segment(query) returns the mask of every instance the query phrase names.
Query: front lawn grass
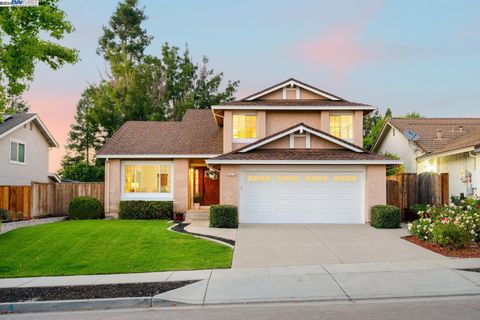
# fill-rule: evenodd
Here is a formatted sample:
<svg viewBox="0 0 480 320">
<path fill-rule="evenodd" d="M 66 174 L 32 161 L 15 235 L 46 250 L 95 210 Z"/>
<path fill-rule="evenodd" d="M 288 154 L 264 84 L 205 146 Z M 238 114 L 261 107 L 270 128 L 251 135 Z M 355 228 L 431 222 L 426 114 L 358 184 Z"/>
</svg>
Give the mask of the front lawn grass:
<svg viewBox="0 0 480 320">
<path fill-rule="evenodd" d="M 153 221 L 131 220 L 85 220 L 83 221 L 67 221 L 19 229 L 0 235 L 0 278 L 11 277 L 124 273 L 221 268 L 230 268 L 233 250 L 226 246 L 188 235 L 176 233 L 168 230 L 169 222 L 158 220 Z"/>
</svg>

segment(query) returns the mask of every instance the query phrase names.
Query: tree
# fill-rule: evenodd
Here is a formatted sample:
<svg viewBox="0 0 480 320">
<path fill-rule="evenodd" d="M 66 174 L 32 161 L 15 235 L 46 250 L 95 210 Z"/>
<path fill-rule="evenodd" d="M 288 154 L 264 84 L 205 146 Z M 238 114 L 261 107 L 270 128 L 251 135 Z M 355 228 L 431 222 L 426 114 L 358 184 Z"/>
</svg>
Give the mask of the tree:
<svg viewBox="0 0 480 320">
<path fill-rule="evenodd" d="M 81 98 L 77 104 L 75 117 L 75 123 L 70 126 L 66 148 L 75 153 L 76 161 L 84 161 L 88 164 L 91 164 L 93 152 L 99 149 L 103 142 L 103 137 L 98 132 L 98 126 L 94 123 L 90 121 L 87 121 L 86 115 L 93 105 L 92 96 L 93 92 L 93 88 L 89 87 L 82 94 Z"/>
<path fill-rule="evenodd" d="M 73 25 L 67 20 L 64 12 L 58 8 L 58 0 L 43 0 L 38 7 L 0 7 L 0 113 L 4 112 L 6 107 L 15 108 L 14 104 L 28 87 L 29 82 L 33 80 L 36 62 L 44 62 L 51 68 L 55 70 L 67 63 L 75 63 L 78 59 L 78 51 L 63 46 L 53 41 L 62 39 L 65 35 L 74 31 Z"/>
<path fill-rule="evenodd" d="M 66 165 L 62 162 L 62 169 L 58 172 L 62 179 L 66 179 L 78 181 L 83 182 L 104 182 L 104 166 L 97 165 L 93 165 L 89 164 L 84 161 L 79 162 Z"/>
<path fill-rule="evenodd" d="M 372 115 L 368 115 L 364 121 L 364 149 L 371 150 L 377 139 L 384 125 L 392 116 L 391 110 L 388 108 L 383 118 L 377 109 Z"/>
<path fill-rule="evenodd" d="M 403 116 L 404 118 L 413 119 L 418 119 L 423 118 L 425 117 L 417 112 L 411 112 L 409 113 L 408 113 Z"/>
<path fill-rule="evenodd" d="M 388 176 L 398 174 L 405 172 L 405 168 L 404 165 L 400 164 L 401 165 L 387 165 L 386 168 L 386 175 Z M 400 160 L 400 157 L 396 154 L 391 153 L 387 152 L 384 152 L 383 155 L 393 160 Z"/>
</svg>

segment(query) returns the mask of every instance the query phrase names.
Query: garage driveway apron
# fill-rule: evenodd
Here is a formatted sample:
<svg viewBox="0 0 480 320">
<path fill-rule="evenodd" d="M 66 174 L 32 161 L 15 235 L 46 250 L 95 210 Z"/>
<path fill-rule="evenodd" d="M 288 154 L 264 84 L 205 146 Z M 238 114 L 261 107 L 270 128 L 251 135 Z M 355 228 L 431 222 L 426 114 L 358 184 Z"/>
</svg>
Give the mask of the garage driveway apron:
<svg viewBox="0 0 480 320">
<path fill-rule="evenodd" d="M 371 262 L 409 261 L 414 260 L 441 260 L 447 258 L 399 238 L 406 235 L 406 230 L 379 230 L 366 225 L 300 224 L 241 224 L 238 230 L 233 260 L 232 268 L 272 267 L 329 264 Z"/>
</svg>

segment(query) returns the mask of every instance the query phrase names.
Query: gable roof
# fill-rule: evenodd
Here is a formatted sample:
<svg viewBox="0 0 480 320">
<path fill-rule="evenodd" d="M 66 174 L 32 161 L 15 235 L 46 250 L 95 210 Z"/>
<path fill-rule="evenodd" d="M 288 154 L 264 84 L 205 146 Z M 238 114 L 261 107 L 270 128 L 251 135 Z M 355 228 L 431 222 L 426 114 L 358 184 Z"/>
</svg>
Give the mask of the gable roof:
<svg viewBox="0 0 480 320">
<path fill-rule="evenodd" d="M 186 113 L 182 121 L 128 121 L 113 135 L 97 154 L 97 158 L 169 158 L 189 156 L 194 157 L 206 157 L 218 155 L 222 153 L 223 145 L 223 129 L 216 125 L 212 112 L 208 109 L 198 109 L 200 110 L 189 109 Z"/>
<path fill-rule="evenodd" d="M 290 134 L 299 131 L 304 131 L 317 136 L 321 138 L 334 143 L 355 152 L 365 152 L 365 150 L 354 144 L 336 137 L 330 134 L 320 130 L 314 128 L 307 125 L 303 123 L 300 123 L 275 133 L 271 135 L 256 141 L 245 146 L 237 150 L 237 152 L 243 153 L 257 148 L 261 146 L 277 140 Z"/>
<path fill-rule="evenodd" d="M 372 149 L 376 151 L 385 137 L 388 126 L 393 127 L 403 134 L 406 129 L 419 133 L 419 139 L 416 141 L 411 142 L 426 154 L 436 153 L 452 144 L 452 148 L 456 145 L 459 139 L 470 134 L 475 131 L 480 129 L 480 118 L 421 118 L 417 119 L 399 118 L 392 118 L 386 123 Z M 442 138 L 438 139 L 436 134 L 440 129 Z M 463 128 L 462 132 L 459 127 Z"/>
<path fill-rule="evenodd" d="M 286 80 L 276 84 L 272 86 L 250 95 L 240 100 L 241 101 L 251 101 L 277 90 L 287 86 L 297 86 L 304 89 L 325 97 L 331 100 L 345 100 L 342 98 L 325 91 L 305 83 L 300 81 L 293 78 L 290 78 Z"/>
<path fill-rule="evenodd" d="M 435 157 L 436 156 L 444 156 L 458 153 L 471 151 L 475 151 L 479 152 L 480 146 L 480 130 L 478 130 L 465 134 L 463 137 L 456 139 L 442 148 L 434 152 L 428 154 L 427 156 Z"/>
<path fill-rule="evenodd" d="M 401 164 L 402 162 L 398 160 L 393 160 L 387 157 L 369 152 L 360 147 L 322 131 L 301 123 L 266 137 L 231 152 L 206 160 L 207 164 L 220 164 L 224 163 L 249 164 L 316 164 Z M 307 132 L 346 148 L 344 149 L 259 149 L 257 148 L 284 137 L 290 134 L 299 131 Z"/>
<path fill-rule="evenodd" d="M 3 115 L 3 120 L 0 124 L 0 139 L 4 137 L 28 123 L 33 121 L 38 127 L 40 131 L 47 141 L 50 147 L 59 147 L 59 144 L 51 134 L 43 122 L 40 118 L 36 113 L 18 113 L 20 114 L 8 115 Z"/>
</svg>

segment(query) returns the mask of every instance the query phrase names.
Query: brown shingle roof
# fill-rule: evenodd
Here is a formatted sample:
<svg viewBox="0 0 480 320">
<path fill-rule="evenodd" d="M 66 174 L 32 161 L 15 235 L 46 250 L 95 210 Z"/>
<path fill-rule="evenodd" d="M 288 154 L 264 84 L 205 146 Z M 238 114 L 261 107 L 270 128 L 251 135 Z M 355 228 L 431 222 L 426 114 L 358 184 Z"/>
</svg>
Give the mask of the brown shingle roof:
<svg viewBox="0 0 480 320">
<path fill-rule="evenodd" d="M 443 148 L 439 150 L 432 154 L 447 152 L 465 148 L 472 147 L 477 148 L 475 149 L 480 148 L 480 130 L 478 130 L 473 132 L 465 134 L 464 136 L 448 144 Z"/>
<path fill-rule="evenodd" d="M 396 118 L 391 118 L 388 123 L 403 133 L 407 129 L 419 133 L 419 139 L 414 143 L 426 153 L 436 153 L 446 148 L 450 145 L 454 148 L 460 138 L 465 137 L 475 131 L 480 129 L 480 118 L 422 118 L 418 119 Z M 441 130 L 442 139 L 438 139 L 437 135 L 437 130 Z M 463 127 L 463 132 L 458 128 L 461 126 Z"/>
<path fill-rule="evenodd" d="M 299 100 L 275 99 L 268 99 L 270 100 L 239 101 L 235 101 L 227 103 L 223 103 L 222 106 L 279 106 L 318 106 L 335 107 L 350 106 L 371 107 L 370 105 L 342 100 L 313 99 Z"/>
<path fill-rule="evenodd" d="M 100 155 L 167 155 L 171 154 L 175 155 L 184 154 L 221 154 L 223 147 L 223 129 L 217 125 L 210 109 L 205 109 L 201 110 L 188 110 L 184 117 L 183 121 L 130 121 L 125 123 L 103 147 L 97 154 Z"/>
<path fill-rule="evenodd" d="M 367 152 L 356 152 L 346 149 L 256 149 L 245 153 L 234 152 L 222 155 L 211 159 L 212 160 L 360 160 L 358 161 L 367 160 L 392 160 L 384 156 Z"/>
</svg>

